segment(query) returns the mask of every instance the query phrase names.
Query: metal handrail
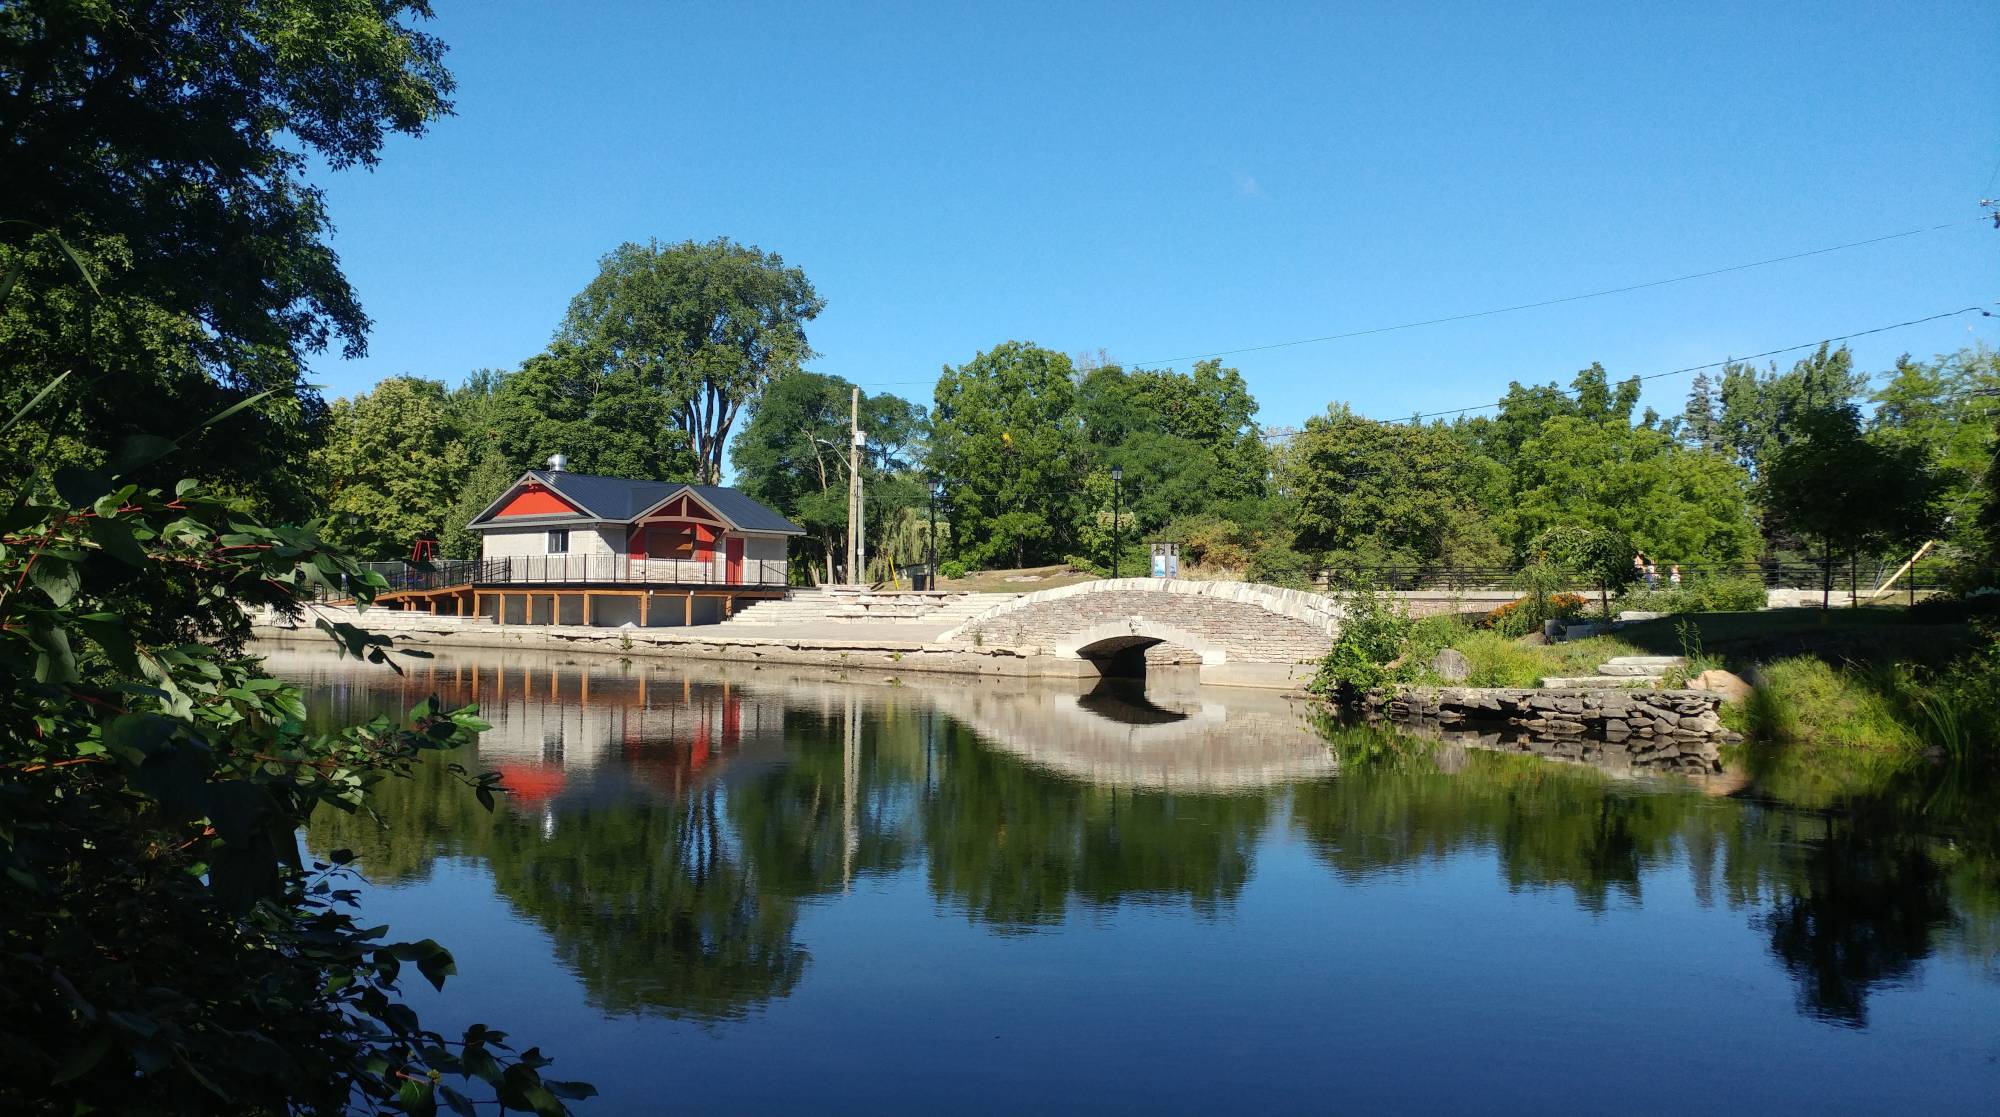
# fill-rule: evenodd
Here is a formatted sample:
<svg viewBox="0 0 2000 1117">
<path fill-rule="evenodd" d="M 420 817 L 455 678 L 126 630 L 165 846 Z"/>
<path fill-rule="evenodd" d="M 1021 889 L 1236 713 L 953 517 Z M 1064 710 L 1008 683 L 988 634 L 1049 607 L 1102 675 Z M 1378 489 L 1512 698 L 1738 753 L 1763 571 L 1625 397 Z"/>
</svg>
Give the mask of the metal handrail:
<svg viewBox="0 0 2000 1117">
<path fill-rule="evenodd" d="M 423 591 L 470 585 L 651 585 L 737 587 L 781 587 L 787 584 L 787 563 L 777 560 L 744 558 L 740 574 L 733 579 L 720 561 L 641 558 L 619 555 L 548 555 L 436 561 L 428 563 L 384 562 L 366 564 L 388 581 L 388 592 Z"/>
</svg>

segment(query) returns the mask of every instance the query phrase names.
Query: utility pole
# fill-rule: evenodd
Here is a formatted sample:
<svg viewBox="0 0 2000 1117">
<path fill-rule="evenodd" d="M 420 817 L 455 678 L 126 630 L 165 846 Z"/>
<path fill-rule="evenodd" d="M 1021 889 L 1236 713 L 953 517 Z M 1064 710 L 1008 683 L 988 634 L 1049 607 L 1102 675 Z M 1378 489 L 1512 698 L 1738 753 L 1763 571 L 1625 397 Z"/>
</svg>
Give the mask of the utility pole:
<svg viewBox="0 0 2000 1117">
<path fill-rule="evenodd" d="M 863 436 L 858 424 L 859 388 L 854 387 L 851 397 L 850 478 L 848 516 L 849 527 L 848 554 L 848 580 L 850 584 L 859 584 L 863 581 L 862 560 L 862 486 L 860 470 L 860 460 Z"/>
</svg>

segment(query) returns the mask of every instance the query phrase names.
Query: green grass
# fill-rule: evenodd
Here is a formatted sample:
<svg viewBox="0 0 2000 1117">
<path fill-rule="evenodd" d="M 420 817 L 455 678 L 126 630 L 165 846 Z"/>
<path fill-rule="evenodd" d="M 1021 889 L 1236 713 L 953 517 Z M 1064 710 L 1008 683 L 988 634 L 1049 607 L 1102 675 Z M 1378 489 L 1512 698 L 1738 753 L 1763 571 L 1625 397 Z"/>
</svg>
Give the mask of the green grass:
<svg viewBox="0 0 2000 1117">
<path fill-rule="evenodd" d="M 1893 753 L 1916 753 L 1926 746 L 1925 736 L 1912 724 L 1909 692 L 1894 670 L 1836 666 L 1818 658 L 1801 655 L 1778 660 L 1759 669 L 1759 686 L 1743 706 L 1742 722 L 1749 734 L 1760 741 Z"/>
</svg>

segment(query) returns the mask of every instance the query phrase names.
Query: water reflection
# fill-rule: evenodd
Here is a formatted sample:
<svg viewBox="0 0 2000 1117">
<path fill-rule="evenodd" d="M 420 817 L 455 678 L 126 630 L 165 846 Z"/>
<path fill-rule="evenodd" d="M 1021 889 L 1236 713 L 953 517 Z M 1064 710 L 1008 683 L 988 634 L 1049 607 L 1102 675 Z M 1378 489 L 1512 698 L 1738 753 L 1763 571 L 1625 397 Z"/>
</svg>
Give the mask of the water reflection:
<svg viewBox="0 0 2000 1117">
<path fill-rule="evenodd" d="M 934 677 L 844 679 L 785 669 L 735 670 L 488 653 L 441 658 L 400 677 L 310 651 L 277 651 L 269 666 L 312 687 L 319 715 L 344 721 L 404 708 L 434 691 L 448 702 L 479 702 L 492 726 L 475 763 L 504 771 L 513 793 L 490 815 L 433 768 L 380 789 L 388 830 L 361 816 L 316 817 L 309 835 L 314 848 L 354 847 L 377 882 L 420 881 L 438 856 L 477 858 L 514 908 L 544 928 L 600 1010 L 710 1020 L 736 1019 L 810 982 L 812 955 L 799 930 L 806 908 L 873 878 L 921 880 L 936 907 L 1009 936 L 1127 907 L 1167 911 L 1201 922 L 1229 916 L 1273 842 L 1301 841 L 1333 880 L 1359 887 L 1477 856 L 1492 858 L 1508 890 L 1557 894 L 1588 913 L 1644 909 L 1652 889 L 1688 880 L 1699 905 L 1739 911 L 1795 985 L 1802 1013 L 1839 1024 L 1864 1026 L 1875 993 L 1911 980 L 1940 951 L 1991 973 L 2000 927 L 1994 836 L 1915 825 L 1904 810 L 1803 810 L 1759 798 L 1755 787 L 1721 799 L 1686 781 L 1617 779 L 1583 766 L 1315 721 L 1312 712 L 1281 697 L 1175 688 L 1146 692 Z"/>
</svg>

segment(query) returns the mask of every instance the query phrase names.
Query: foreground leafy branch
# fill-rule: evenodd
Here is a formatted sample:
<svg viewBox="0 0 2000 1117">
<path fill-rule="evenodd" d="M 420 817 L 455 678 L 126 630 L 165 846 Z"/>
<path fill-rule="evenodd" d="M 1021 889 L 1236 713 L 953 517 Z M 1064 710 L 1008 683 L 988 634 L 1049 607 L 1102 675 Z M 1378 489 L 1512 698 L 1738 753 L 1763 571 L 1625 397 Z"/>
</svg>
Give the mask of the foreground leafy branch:
<svg viewBox="0 0 2000 1117">
<path fill-rule="evenodd" d="M 364 811 L 373 785 L 408 773 L 427 754 L 458 749 L 486 728 L 471 707 L 449 711 L 426 700 L 399 723 L 384 718 L 329 734 L 307 730 L 302 695 L 242 653 L 250 611 L 270 607 L 296 617 L 317 591 L 344 583 L 365 603 L 384 583 L 304 528 L 265 526 L 236 503 L 184 481 L 170 494 L 118 482 L 116 467 L 101 473 L 62 471 L 49 484 L 34 478 L 0 508 L 0 1048 L 0 1111 L 217 1113 L 476 1110 L 474 1105 L 555 1114 L 591 1088 L 544 1077 L 545 1056 L 508 1047 L 506 1034 L 475 1026 L 453 1041 L 425 1028 L 396 993 L 406 963 L 438 988 L 455 969 L 451 953 L 435 941 L 395 942 L 357 922 L 350 853 L 305 863 L 295 837 L 314 810 Z M 387 638 L 321 621 L 341 651 L 394 667 Z M 446 766 L 490 810 L 498 777 Z M 156 458 L 173 448 L 167 440 L 131 439 L 113 462 Z"/>
</svg>

